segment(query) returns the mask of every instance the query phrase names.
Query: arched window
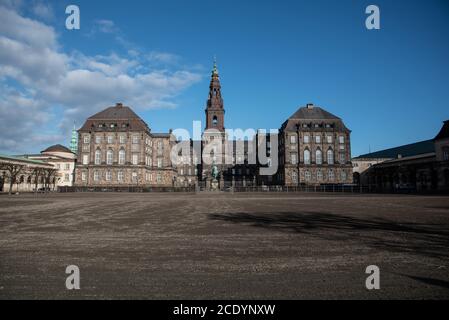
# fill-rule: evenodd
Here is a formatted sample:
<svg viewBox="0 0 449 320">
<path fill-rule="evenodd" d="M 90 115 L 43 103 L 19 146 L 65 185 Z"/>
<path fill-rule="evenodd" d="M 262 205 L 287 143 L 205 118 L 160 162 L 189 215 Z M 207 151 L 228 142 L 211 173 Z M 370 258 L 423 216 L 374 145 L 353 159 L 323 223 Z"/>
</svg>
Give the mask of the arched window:
<svg viewBox="0 0 449 320">
<path fill-rule="evenodd" d="M 327 152 L 327 163 L 330 164 L 334 164 L 334 154 L 332 149 L 329 149 Z"/>
<path fill-rule="evenodd" d="M 310 158 L 310 152 L 307 148 L 305 151 L 304 149 L 304 164 L 309 164 L 311 163 Z"/>
<path fill-rule="evenodd" d="M 113 163 L 113 152 L 110 148 L 107 152 L 107 163 L 108 165 L 112 165 Z"/>
<path fill-rule="evenodd" d="M 316 152 L 316 164 L 321 165 L 322 163 L 322 151 L 319 149 L 317 149 Z"/>
<path fill-rule="evenodd" d="M 215 127 L 218 123 L 218 121 L 217 116 L 213 116 L 213 118 L 212 122 Z"/>
<path fill-rule="evenodd" d="M 119 163 L 120 165 L 124 165 L 125 163 L 125 158 L 126 154 L 124 149 L 121 149 L 119 152 Z"/>
<path fill-rule="evenodd" d="M 96 165 L 100 165 L 101 163 L 101 152 L 98 148 L 98 150 L 96 150 L 95 155 L 95 163 Z"/>
</svg>

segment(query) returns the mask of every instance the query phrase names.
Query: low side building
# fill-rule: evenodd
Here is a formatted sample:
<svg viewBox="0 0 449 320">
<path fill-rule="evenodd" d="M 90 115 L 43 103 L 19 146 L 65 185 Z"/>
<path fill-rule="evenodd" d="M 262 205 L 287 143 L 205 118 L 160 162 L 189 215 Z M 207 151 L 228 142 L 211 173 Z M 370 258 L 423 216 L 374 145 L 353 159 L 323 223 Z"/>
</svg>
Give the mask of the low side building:
<svg viewBox="0 0 449 320">
<path fill-rule="evenodd" d="M 33 160 L 37 160 L 48 163 L 52 164 L 57 170 L 56 181 L 56 187 L 72 186 L 74 182 L 74 174 L 76 159 L 76 155 L 69 149 L 62 145 L 58 144 L 49 147 L 38 154 L 24 155 L 20 157 L 27 158 Z"/>
<path fill-rule="evenodd" d="M 403 158 L 417 157 L 418 156 L 422 157 L 435 156 L 434 140 L 426 140 L 424 141 L 418 142 L 401 146 L 378 151 L 361 155 L 352 159 L 353 169 L 354 183 L 358 184 L 367 185 L 369 184 L 367 172 L 373 166 L 388 161 L 399 160 Z"/>
<path fill-rule="evenodd" d="M 30 192 L 35 191 L 40 188 L 44 188 L 55 189 L 56 185 L 56 172 L 55 168 L 52 164 L 37 160 L 33 160 L 26 158 L 15 156 L 0 155 L 0 192 Z"/>
<path fill-rule="evenodd" d="M 365 171 L 361 173 L 360 178 L 361 183 L 381 192 L 398 192 L 402 191 L 431 192 L 449 192 L 449 121 L 445 121 L 443 127 L 434 139 L 404 146 L 377 152 L 377 156 L 391 155 L 393 149 L 398 156 L 373 165 Z M 369 158 L 365 155 L 359 157 L 363 159 Z"/>
</svg>

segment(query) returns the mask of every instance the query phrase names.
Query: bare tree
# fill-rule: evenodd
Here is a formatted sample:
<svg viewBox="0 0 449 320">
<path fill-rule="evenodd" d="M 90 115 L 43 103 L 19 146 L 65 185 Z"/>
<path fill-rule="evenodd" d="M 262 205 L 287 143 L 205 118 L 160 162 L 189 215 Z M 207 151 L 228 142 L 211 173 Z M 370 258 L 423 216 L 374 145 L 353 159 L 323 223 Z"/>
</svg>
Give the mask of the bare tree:
<svg viewBox="0 0 449 320">
<path fill-rule="evenodd" d="M 49 189 L 52 182 L 53 180 L 53 187 L 54 185 L 54 180 L 59 170 L 51 168 L 46 168 L 45 170 L 44 168 L 45 186 L 45 190 L 47 193 L 47 188 Z"/>
<path fill-rule="evenodd" d="M 33 169 L 31 174 L 34 178 L 35 192 L 36 194 L 38 190 L 39 179 L 44 179 L 44 169 L 42 168 L 37 167 Z"/>
<path fill-rule="evenodd" d="M 12 193 L 13 185 L 15 184 L 20 173 L 22 173 L 25 167 L 24 165 L 9 163 L 3 163 L 0 168 L 6 172 L 6 176 L 8 177 L 10 186 L 9 191 L 9 195 L 13 194 Z"/>
</svg>

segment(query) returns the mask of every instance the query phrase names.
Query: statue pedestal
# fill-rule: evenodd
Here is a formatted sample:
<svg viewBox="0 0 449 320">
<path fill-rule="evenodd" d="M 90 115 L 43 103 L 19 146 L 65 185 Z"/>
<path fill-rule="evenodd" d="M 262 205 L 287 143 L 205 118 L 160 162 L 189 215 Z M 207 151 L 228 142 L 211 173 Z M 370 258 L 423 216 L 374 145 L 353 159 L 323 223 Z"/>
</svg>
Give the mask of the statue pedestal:
<svg viewBox="0 0 449 320">
<path fill-rule="evenodd" d="M 215 179 L 214 178 L 211 182 L 211 190 L 213 191 L 217 191 L 219 188 L 219 182 Z"/>
</svg>

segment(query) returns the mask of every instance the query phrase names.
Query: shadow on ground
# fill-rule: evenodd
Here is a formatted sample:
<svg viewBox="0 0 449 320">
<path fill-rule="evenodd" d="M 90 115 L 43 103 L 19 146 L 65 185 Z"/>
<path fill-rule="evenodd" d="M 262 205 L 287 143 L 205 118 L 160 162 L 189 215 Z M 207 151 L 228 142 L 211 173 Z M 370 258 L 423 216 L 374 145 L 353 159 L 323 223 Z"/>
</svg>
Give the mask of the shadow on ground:
<svg viewBox="0 0 449 320">
<path fill-rule="evenodd" d="M 323 238 L 327 240 L 360 242 L 373 248 L 389 251 L 414 254 L 444 259 L 449 257 L 449 226 L 445 224 L 435 224 L 401 223 L 380 218 L 366 219 L 320 212 L 313 212 L 295 213 L 291 212 L 275 213 L 229 213 L 209 214 L 210 219 L 223 221 L 280 231 L 300 233 L 307 236 Z"/>
<path fill-rule="evenodd" d="M 427 285 L 436 286 L 449 290 L 449 282 L 444 280 L 436 279 L 432 278 L 415 276 L 409 275 L 402 275 L 405 276 L 416 281 L 423 283 Z"/>
</svg>

